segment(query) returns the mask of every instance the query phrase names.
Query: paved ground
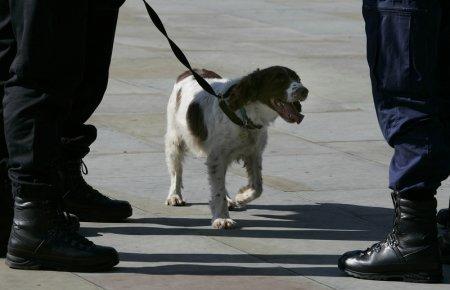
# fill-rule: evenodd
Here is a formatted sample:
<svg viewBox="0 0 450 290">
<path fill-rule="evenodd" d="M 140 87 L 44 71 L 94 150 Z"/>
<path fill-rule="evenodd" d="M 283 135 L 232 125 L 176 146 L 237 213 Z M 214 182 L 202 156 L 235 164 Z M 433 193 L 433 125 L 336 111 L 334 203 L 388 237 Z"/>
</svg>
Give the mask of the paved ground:
<svg viewBox="0 0 450 290">
<path fill-rule="evenodd" d="M 363 281 L 345 277 L 336 269 L 336 261 L 340 253 L 354 248 L 364 248 L 373 241 L 381 239 L 390 226 L 392 208 L 386 187 L 388 162 L 391 151 L 382 140 L 372 107 L 365 56 L 363 24 L 360 14 L 361 1 L 353 0 L 232 0 L 222 1 L 200 0 L 152 0 L 174 38 L 185 49 L 194 64 L 214 70 L 226 76 L 243 75 L 257 68 L 272 65 L 286 65 L 298 71 L 312 94 L 304 106 L 307 116 L 301 127 L 277 122 L 270 131 L 269 145 L 264 158 L 265 193 L 262 198 L 243 211 L 231 213 L 242 228 L 224 232 L 211 229 L 208 203 L 208 190 L 204 160 L 189 158 L 185 173 L 185 194 L 190 205 L 184 208 L 170 208 L 162 205 L 169 187 L 162 145 L 165 126 L 165 105 L 175 78 L 183 70 L 168 50 L 167 43 L 148 22 L 141 1 L 129 0 L 121 12 L 108 93 L 91 122 L 99 127 L 99 139 L 86 162 L 90 170 L 89 181 L 114 197 L 130 200 L 136 213 L 127 224 L 83 224 L 83 232 L 98 243 L 115 246 L 120 252 L 122 262 L 113 273 L 97 274 L 10 271 L 0 262 L 0 289 L 219 289 L 422 289 L 448 289 L 450 269 L 446 268 L 446 284 L 436 286 Z M 245 181 L 241 167 L 233 167 L 228 178 L 229 187 L 235 192 Z M 439 197 L 440 207 L 447 204 L 450 186 L 445 184 Z"/>
</svg>

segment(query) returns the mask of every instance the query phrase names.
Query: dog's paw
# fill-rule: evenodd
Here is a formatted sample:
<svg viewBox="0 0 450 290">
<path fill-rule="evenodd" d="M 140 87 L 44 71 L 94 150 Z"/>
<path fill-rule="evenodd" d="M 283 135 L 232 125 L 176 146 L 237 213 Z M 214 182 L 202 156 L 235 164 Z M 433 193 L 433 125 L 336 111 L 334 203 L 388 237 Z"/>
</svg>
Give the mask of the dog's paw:
<svg viewBox="0 0 450 290">
<path fill-rule="evenodd" d="M 246 209 L 246 208 L 245 204 L 238 204 L 236 201 L 232 200 L 230 201 L 228 201 L 228 210 L 231 211 L 242 211 Z"/>
<path fill-rule="evenodd" d="M 166 205 L 171 206 L 185 206 L 186 204 L 181 197 L 177 195 L 172 195 L 174 196 L 170 196 L 166 201 Z"/>
<path fill-rule="evenodd" d="M 236 227 L 236 222 L 233 220 L 229 218 L 218 218 L 213 221 L 212 226 L 215 229 L 232 229 Z"/>
<path fill-rule="evenodd" d="M 229 198 L 227 198 L 227 203 L 229 211 L 230 210 L 232 210 L 239 207 L 239 205 L 233 200 Z"/>
<path fill-rule="evenodd" d="M 235 198 L 235 203 L 240 207 L 241 207 L 249 203 L 258 197 L 254 189 L 250 188 L 248 188 L 238 193 Z"/>
</svg>

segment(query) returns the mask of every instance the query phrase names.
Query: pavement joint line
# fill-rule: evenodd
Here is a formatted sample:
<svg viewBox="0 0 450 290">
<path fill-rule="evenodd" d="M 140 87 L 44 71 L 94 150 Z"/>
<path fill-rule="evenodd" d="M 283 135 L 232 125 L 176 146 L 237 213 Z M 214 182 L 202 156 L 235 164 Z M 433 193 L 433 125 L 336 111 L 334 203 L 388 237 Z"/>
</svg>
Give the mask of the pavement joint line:
<svg viewBox="0 0 450 290">
<path fill-rule="evenodd" d="M 113 79 L 119 82 L 123 82 L 122 83 L 136 87 L 142 87 L 154 89 L 160 91 L 160 89 L 156 87 L 150 85 L 146 85 L 133 83 L 133 82 L 123 78 L 115 78 Z"/>
<path fill-rule="evenodd" d="M 77 273 L 74 272 L 70 273 L 79 278 L 80 278 L 85 281 L 101 289 L 107 290 L 106 289 L 108 288 L 105 288 L 99 285 L 92 281 L 91 281 Z"/>
<path fill-rule="evenodd" d="M 124 43 L 119 43 L 119 45 L 121 45 L 131 47 L 137 47 L 143 49 L 148 50 L 154 53 L 156 52 L 167 53 L 167 55 L 172 55 L 166 49 L 160 48 L 162 49 L 157 49 L 143 45 L 128 45 Z M 209 52 L 211 53 L 230 52 L 230 50 L 222 49 L 185 49 L 182 51 L 190 53 L 191 52 Z M 251 53 L 251 51 L 250 50 L 242 49 L 233 49 L 233 52 L 239 53 Z M 151 57 L 154 59 L 162 58 L 162 56 L 153 56 L 155 57 Z M 178 37 L 177 39 L 178 41 L 182 41 L 183 37 Z M 196 40 L 193 38 L 187 38 L 184 40 Z M 137 57 L 133 59 L 139 59 L 139 57 Z M 286 42 L 288 41 L 287 39 Z"/>
<path fill-rule="evenodd" d="M 297 60 L 305 59 L 309 60 L 316 59 L 334 59 L 338 58 L 355 59 L 363 59 L 367 56 L 363 55 L 355 54 L 350 55 L 340 54 L 322 54 L 318 55 L 314 54 L 303 54 L 300 56 L 286 52 L 284 52 L 280 53 L 277 49 L 277 53 L 287 56 L 291 57 L 295 56 Z M 273 51 L 268 49 L 267 49 L 266 51 Z"/>
<path fill-rule="evenodd" d="M 383 167 L 384 169 L 387 165 L 382 162 L 375 160 L 370 159 L 362 156 L 355 153 L 348 152 L 340 150 L 338 150 L 338 151 L 348 155 L 358 160 L 368 161 L 374 163 Z"/>
<path fill-rule="evenodd" d="M 321 98 L 332 103 L 341 104 L 345 104 L 345 102 L 339 101 L 338 101 L 335 99 L 328 97 L 329 94 L 323 94 L 315 92 L 313 92 L 312 95 L 317 96 L 315 97 Z M 316 59 L 315 57 L 314 59 Z"/>
<path fill-rule="evenodd" d="M 96 113 L 94 118 L 97 116 L 129 116 L 127 115 L 133 116 L 137 115 L 141 116 L 150 115 L 156 116 L 154 115 L 161 116 L 166 115 L 166 113 L 146 112 L 133 112 L 119 113 L 113 112 L 115 113 L 107 113 L 103 112 L 101 113 Z"/>
<path fill-rule="evenodd" d="M 124 155 L 130 155 L 149 154 L 153 154 L 158 153 L 156 154 L 164 153 L 164 151 L 162 150 L 150 150 L 146 151 L 133 151 L 119 152 L 115 152 L 97 153 L 93 152 L 92 151 L 91 156 L 107 156 Z"/>
<path fill-rule="evenodd" d="M 153 93 L 150 92 L 146 93 L 132 93 L 128 94 L 124 93 L 107 93 L 108 96 L 135 96 L 142 97 L 147 96 L 151 97 L 160 96 L 162 95 L 159 93 Z M 141 87 L 144 88 L 146 87 Z M 97 113 L 96 114 L 97 116 Z"/>
<path fill-rule="evenodd" d="M 321 141 L 314 144 L 322 145 L 323 143 L 323 145 L 335 143 L 356 143 L 373 142 L 380 142 L 385 143 L 385 140 L 381 139 L 365 139 L 363 140 L 348 141 L 346 140 L 328 141 Z"/>
<path fill-rule="evenodd" d="M 320 144 L 324 142 L 316 142 L 297 135 L 277 128 L 273 128 L 273 130 L 277 131 L 277 132 L 286 134 L 312 144 L 329 149 L 334 150 L 350 157 L 353 159 L 361 161 L 368 161 L 375 164 L 375 165 L 382 166 L 383 168 L 387 166 L 381 162 L 363 157 L 352 153 L 347 152 L 331 147 L 322 144 Z"/>
<path fill-rule="evenodd" d="M 350 189 L 344 188 L 323 189 L 318 189 L 310 191 L 310 192 L 319 193 L 327 192 L 334 191 L 332 192 L 341 191 L 347 191 L 345 192 L 354 191 L 358 191 L 365 190 L 363 191 L 376 190 L 380 190 L 386 191 L 386 187 L 384 186 L 381 186 L 379 187 L 358 188 L 354 188 Z M 301 192 L 289 192 L 292 193 L 305 193 L 309 191 L 303 191 Z"/>
<path fill-rule="evenodd" d="M 337 151 L 347 155 L 350 157 L 352 157 L 357 160 L 364 161 L 368 161 L 375 164 L 376 165 L 378 165 L 384 168 L 388 166 L 382 162 L 368 158 L 362 156 L 357 154 L 357 153 L 348 152 L 324 145 L 323 145 L 324 147 L 332 149 L 334 149 Z M 317 143 L 314 144 L 321 146 L 322 146 Z"/>
<path fill-rule="evenodd" d="M 317 114 L 334 113 L 344 113 L 359 112 L 364 110 L 360 108 L 347 108 L 349 109 L 343 108 L 345 109 L 333 109 L 322 111 L 305 111 L 305 114 Z"/>
</svg>

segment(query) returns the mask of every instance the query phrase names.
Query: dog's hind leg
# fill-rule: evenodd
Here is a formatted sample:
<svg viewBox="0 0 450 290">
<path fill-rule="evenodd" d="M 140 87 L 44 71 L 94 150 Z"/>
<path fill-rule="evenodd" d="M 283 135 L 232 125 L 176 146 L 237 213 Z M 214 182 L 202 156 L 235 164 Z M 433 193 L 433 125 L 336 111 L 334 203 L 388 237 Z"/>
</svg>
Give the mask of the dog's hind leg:
<svg viewBox="0 0 450 290">
<path fill-rule="evenodd" d="M 181 137 L 171 135 L 167 134 L 165 142 L 166 157 L 166 161 L 170 175 L 171 179 L 171 183 L 168 196 L 166 200 L 166 204 L 170 206 L 184 206 L 185 202 L 182 197 L 181 190 L 183 186 L 182 183 L 182 173 L 183 169 L 182 165 L 184 158 L 186 147 L 184 142 Z"/>
<path fill-rule="evenodd" d="M 248 177 L 248 185 L 240 189 L 235 199 L 237 204 L 240 206 L 244 205 L 254 200 L 259 197 L 262 193 L 263 188 L 262 185 L 262 157 L 260 153 L 256 153 L 244 157 L 244 161 L 245 167 L 247 171 Z"/>
<path fill-rule="evenodd" d="M 223 153 L 213 152 L 208 155 L 207 161 L 209 180 L 211 188 L 211 197 L 210 206 L 213 217 L 212 220 L 212 224 L 213 228 L 220 229 L 230 229 L 235 227 L 236 223 L 230 218 L 228 208 L 227 195 L 227 191 L 225 185 L 225 178 L 228 165 L 226 158 Z"/>
<path fill-rule="evenodd" d="M 227 203 L 229 211 L 235 210 L 235 209 L 239 208 L 239 205 L 233 200 L 231 196 L 227 193 L 226 197 L 227 201 Z"/>
</svg>

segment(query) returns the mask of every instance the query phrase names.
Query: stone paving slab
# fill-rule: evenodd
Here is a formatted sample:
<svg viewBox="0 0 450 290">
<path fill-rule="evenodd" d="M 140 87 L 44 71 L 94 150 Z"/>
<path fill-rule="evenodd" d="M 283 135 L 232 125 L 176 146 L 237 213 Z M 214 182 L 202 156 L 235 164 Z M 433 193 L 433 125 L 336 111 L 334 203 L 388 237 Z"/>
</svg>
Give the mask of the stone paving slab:
<svg viewBox="0 0 450 290">
<path fill-rule="evenodd" d="M 121 262 L 113 272 L 102 274 L 12 271 L 0 262 L 0 290 L 15 289 L 237 289 L 378 289 L 382 290 L 397 289 L 425 290 L 447 289 L 450 282 L 450 267 L 445 267 L 446 279 L 443 285 L 430 285 L 367 281 L 348 278 L 335 267 L 339 255 L 348 250 L 364 248 L 385 236 L 392 220 L 392 207 L 386 186 L 388 167 L 392 150 L 383 141 L 372 105 L 370 85 L 365 56 L 364 26 L 361 15 L 361 1 L 347 0 L 232 0 L 222 1 L 200 0 L 150 0 L 160 14 L 169 32 L 185 50 L 194 66 L 209 68 L 226 77 L 239 76 L 270 65 L 285 65 L 297 70 L 312 93 L 303 107 L 307 117 L 301 126 L 289 125 L 279 120 L 269 131 L 269 142 L 264 157 L 264 192 L 262 197 L 244 209 L 230 213 L 240 227 L 231 231 L 218 231 L 210 228 L 211 216 L 208 206 L 209 192 L 204 158 L 188 157 L 185 164 L 184 191 L 188 207 L 171 208 L 164 205 L 169 183 L 164 154 L 165 108 L 175 79 L 184 70 L 168 49 L 167 42 L 149 22 L 141 1 L 128 0 L 121 10 L 111 70 L 111 78 L 105 99 L 89 122 L 95 124 L 99 130 L 98 139 L 85 161 L 89 168 L 88 181 L 111 197 L 130 201 L 134 209 L 134 216 L 126 223 L 110 224 L 83 223 L 81 232 L 97 243 L 114 246 L 120 252 Z M 230 193 L 234 193 L 247 181 L 241 165 L 235 165 L 228 171 L 227 184 Z M 437 200 L 442 208 L 448 204 L 450 183 L 445 181 Z"/>
</svg>

